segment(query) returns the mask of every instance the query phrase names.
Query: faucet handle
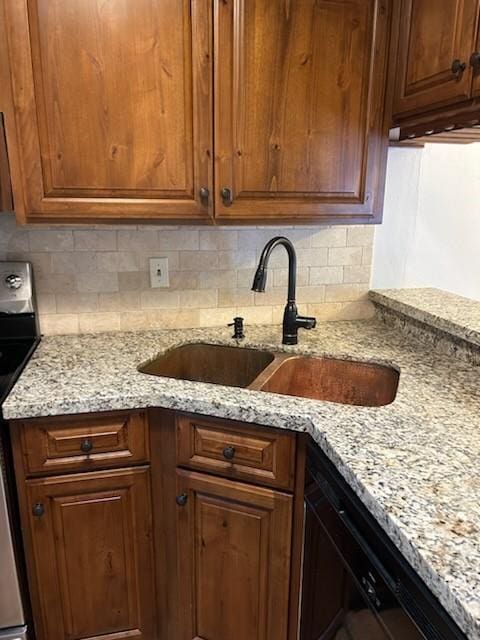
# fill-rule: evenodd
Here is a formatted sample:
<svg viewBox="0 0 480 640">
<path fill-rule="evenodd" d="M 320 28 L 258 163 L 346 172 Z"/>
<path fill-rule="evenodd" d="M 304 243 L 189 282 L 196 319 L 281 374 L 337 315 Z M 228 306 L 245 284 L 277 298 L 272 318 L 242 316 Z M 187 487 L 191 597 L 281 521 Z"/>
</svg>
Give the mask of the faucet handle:
<svg viewBox="0 0 480 640">
<path fill-rule="evenodd" d="M 300 315 L 296 317 L 296 323 L 299 328 L 310 329 L 312 329 L 316 327 L 316 322 L 317 322 L 315 317 L 301 316 Z"/>
<path fill-rule="evenodd" d="M 244 318 L 242 317 L 234 317 L 233 322 L 228 324 L 229 327 L 233 326 L 234 328 L 234 333 L 232 337 L 232 338 L 241 340 L 245 337 L 244 330 Z"/>
</svg>

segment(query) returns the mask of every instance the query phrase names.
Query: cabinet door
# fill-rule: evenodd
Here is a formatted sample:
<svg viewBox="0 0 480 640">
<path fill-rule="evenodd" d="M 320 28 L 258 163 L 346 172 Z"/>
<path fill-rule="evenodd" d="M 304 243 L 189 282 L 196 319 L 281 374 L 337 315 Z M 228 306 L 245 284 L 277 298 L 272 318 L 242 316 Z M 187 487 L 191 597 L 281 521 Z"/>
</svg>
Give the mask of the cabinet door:
<svg viewBox="0 0 480 640">
<path fill-rule="evenodd" d="M 4 126 L 2 114 L 0 112 L 0 212 L 13 210 L 13 205 L 11 187 L 9 166 L 7 152 Z"/>
<path fill-rule="evenodd" d="M 277 0 L 215 0 L 214 34 L 215 38 L 215 193 L 216 217 L 222 220 L 303 221 L 324 221 L 330 218 L 370 221 L 380 216 L 383 197 L 383 178 L 387 141 L 383 118 L 391 7 L 389 0 L 302 0 L 293 2 Z"/>
<path fill-rule="evenodd" d="M 210 206 L 207 198 L 200 197 L 200 190 L 211 183 L 211 26 L 209 0 L 56 0 L 5 0 L 13 96 L 23 175 L 19 176 L 26 194 L 26 220 L 94 221 L 100 219 L 118 220 L 163 218 L 172 219 L 208 218 Z"/>
<path fill-rule="evenodd" d="M 187 500 L 184 506 L 179 506 L 177 523 L 180 597 L 179 606 L 179 640 L 287 640 L 289 582 L 291 546 L 292 497 L 275 491 L 186 471 L 177 471 L 177 495 Z"/>
<path fill-rule="evenodd" d="M 474 49 L 479 6 L 479 0 L 404 0 L 402 4 L 396 96 L 394 110 L 396 116 L 408 112 L 418 112 L 427 111 L 440 105 L 461 102 L 471 97 L 472 70 L 469 64 L 470 57 Z"/>
<path fill-rule="evenodd" d="M 117 640 L 135 637 L 146 640 L 154 637 L 154 587 L 152 571 L 153 561 L 152 555 L 149 470 L 145 468 L 83 474 L 27 481 L 28 516 L 38 602 L 33 602 L 37 640 L 59 640 L 78 638 L 89 640 L 111 634 Z"/>
<path fill-rule="evenodd" d="M 479 25 L 477 41 L 476 48 L 473 54 L 470 59 L 472 70 L 473 75 L 472 96 L 476 98 L 480 97 L 480 18 L 479 20 Z"/>
</svg>

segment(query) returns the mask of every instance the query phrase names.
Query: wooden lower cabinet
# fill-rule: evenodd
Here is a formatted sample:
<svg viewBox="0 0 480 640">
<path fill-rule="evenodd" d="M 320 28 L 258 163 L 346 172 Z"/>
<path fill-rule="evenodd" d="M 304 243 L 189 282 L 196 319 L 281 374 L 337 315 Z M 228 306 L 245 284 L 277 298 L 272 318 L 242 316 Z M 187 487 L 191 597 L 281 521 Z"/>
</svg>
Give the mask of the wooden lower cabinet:
<svg viewBox="0 0 480 640">
<path fill-rule="evenodd" d="M 289 587 L 293 497 L 278 491 L 184 470 L 177 470 L 177 524 L 179 600 L 179 640 L 286 640 L 288 635 Z"/>
<path fill-rule="evenodd" d="M 51 477 L 26 481 L 26 499 L 29 516 L 28 526 L 31 547 L 26 549 L 27 558 L 34 567 L 36 585 L 32 585 L 35 624 L 37 640 L 92 639 L 107 636 L 112 640 L 120 640 L 134 638 L 149 640 L 155 637 L 155 612 L 149 468 L 145 467 Z"/>
<path fill-rule="evenodd" d="M 304 440 L 299 435 L 260 426 L 153 408 L 147 412 L 128 411 L 25 420 L 12 423 L 11 433 L 33 618 L 36 640 L 297 640 L 303 526 Z M 234 459 L 230 461 L 233 470 L 211 466 L 212 456 L 199 460 L 180 456 L 185 447 L 185 424 L 215 429 L 215 440 L 236 448 Z M 113 436 L 119 433 L 118 425 L 126 425 L 122 448 Z M 80 457 L 77 451 L 87 436 L 92 445 Z M 125 467 L 123 451 L 131 451 L 135 464 Z M 240 461 L 251 463 L 241 476 Z M 206 452 L 206 433 L 198 445 Z M 274 470 L 264 477 L 252 471 Z"/>
</svg>

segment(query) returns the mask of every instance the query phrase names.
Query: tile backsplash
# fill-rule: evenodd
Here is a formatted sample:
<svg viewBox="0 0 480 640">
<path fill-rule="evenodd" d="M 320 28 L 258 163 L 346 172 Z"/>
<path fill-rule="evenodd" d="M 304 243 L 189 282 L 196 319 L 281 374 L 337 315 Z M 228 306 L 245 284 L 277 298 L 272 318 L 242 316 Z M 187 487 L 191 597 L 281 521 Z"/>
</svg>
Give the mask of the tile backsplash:
<svg viewBox="0 0 480 640">
<path fill-rule="evenodd" d="M 12 214 L 0 214 L 0 260 L 28 260 L 33 262 L 42 333 L 47 334 L 63 334 L 156 328 L 213 326 L 226 324 L 236 315 L 244 315 L 246 323 L 259 324 L 280 323 L 286 298 L 287 256 L 283 248 L 276 249 L 271 258 L 266 293 L 254 293 L 250 289 L 258 257 L 266 241 L 275 235 L 285 235 L 293 241 L 298 256 L 297 297 L 300 312 L 315 316 L 320 320 L 362 319 L 373 315 L 373 307 L 366 297 L 370 278 L 373 226 L 208 228 L 204 227 L 117 226 L 113 227 L 18 227 Z M 169 258 L 170 288 L 150 289 L 148 258 L 164 256 Z"/>
</svg>

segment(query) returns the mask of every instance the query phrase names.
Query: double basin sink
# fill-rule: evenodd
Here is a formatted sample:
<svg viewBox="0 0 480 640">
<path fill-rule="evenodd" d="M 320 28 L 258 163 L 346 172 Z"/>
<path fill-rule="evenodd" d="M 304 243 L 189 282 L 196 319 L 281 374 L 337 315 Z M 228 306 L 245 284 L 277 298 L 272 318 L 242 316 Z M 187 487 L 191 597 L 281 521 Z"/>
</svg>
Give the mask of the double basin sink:
<svg viewBox="0 0 480 640">
<path fill-rule="evenodd" d="M 394 401 L 400 376 L 396 369 L 382 365 L 321 357 L 296 355 L 246 348 L 198 343 L 192 343 L 173 348 L 157 358 L 140 366 L 138 371 L 147 374 L 191 381 L 204 382 L 279 394 L 360 406 L 383 406 Z"/>
</svg>

